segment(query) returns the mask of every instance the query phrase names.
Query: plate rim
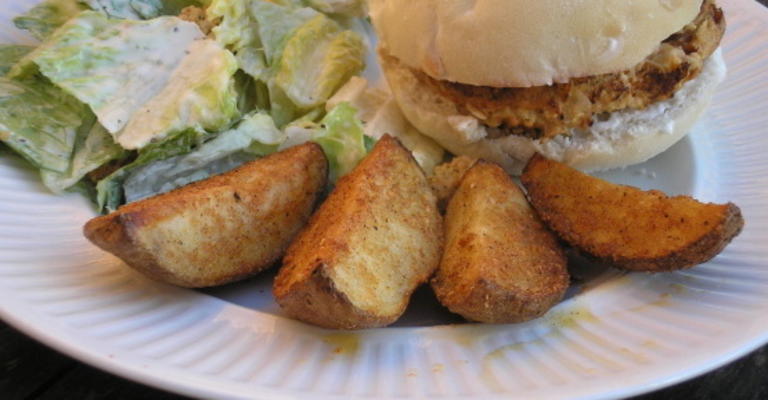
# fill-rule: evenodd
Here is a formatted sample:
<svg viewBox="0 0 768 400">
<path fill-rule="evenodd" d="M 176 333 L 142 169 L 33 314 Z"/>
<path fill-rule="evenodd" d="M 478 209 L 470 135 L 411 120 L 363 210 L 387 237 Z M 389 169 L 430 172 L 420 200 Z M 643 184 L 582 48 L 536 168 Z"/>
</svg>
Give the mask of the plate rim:
<svg viewBox="0 0 768 400">
<path fill-rule="evenodd" d="M 240 398 L 232 393 L 210 389 L 221 385 L 215 384 L 207 388 L 202 388 L 187 379 L 183 382 L 172 381 L 144 372 L 139 366 L 123 364 L 119 359 L 112 359 L 78 347 L 67 341 L 69 333 L 62 338 L 55 335 L 53 330 L 42 329 L 33 322 L 38 319 L 46 319 L 43 313 L 30 313 L 27 317 L 11 311 L 9 304 L 15 304 L 15 300 L 9 302 L 6 298 L 0 306 L 0 318 L 19 331 L 53 349 L 83 362 L 127 379 L 154 387 L 158 389 L 193 396 L 208 396 Z M 676 375 L 655 382 L 635 385 L 612 391 L 597 392 L 585 398 L 608 398 L 616 396 L 631 396 L 646 393 L 679 383 L 713 370 L 753 351 L 768 342 L 768 329 L 760 335 L 752 336 L 753 339 L 711 358 L 711 362 L 691 367 Z M 768 10 L 757 2 L 748 0 L 728 0 L 723 3 L 736 4 L 757 14 L 761 18 L 768 20 Z M 265 388 L 246 384 L 251 394 L 257 394 L 263 398 L 293 398 L 292 393 L 279 390 L 275 391 Z M 335 398 L 320 393 L 317 398 Z M 15 307 L 22 309 L 28 308 L 23 303 Z M 509 398 L 509 393 L 498 396 Z M 59 320 L 53 320 L 57 325 Z"/>
</svg>

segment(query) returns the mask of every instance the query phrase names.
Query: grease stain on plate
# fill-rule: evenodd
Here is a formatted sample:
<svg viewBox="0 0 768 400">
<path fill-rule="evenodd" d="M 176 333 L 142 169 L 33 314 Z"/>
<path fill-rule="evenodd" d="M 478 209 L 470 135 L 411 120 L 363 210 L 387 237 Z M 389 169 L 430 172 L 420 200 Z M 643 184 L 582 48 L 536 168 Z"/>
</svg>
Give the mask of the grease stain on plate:
<svg viewBox="0 0 768 400">
<path fill-rule="evenodd" d="M 561 329 L 572 328 L 578 326 L 580 322 L 588 322 L 590 323 L 599 322 L 598 317 L 588 308 L 582 305 L 576 305 L 568 309 L 562 310 L 555 310 L 542 317 L 555 327 Z"/>
<path fill-rule="evenodd" d="M 323 342 L 331 346 L 332 355 L 342 355 L 352 357 L 357 354 L 360 348 L 360 336 L 355 333 L 334 333 L 330 334 L 327 334 L 322 337 Z"/>
</svg>

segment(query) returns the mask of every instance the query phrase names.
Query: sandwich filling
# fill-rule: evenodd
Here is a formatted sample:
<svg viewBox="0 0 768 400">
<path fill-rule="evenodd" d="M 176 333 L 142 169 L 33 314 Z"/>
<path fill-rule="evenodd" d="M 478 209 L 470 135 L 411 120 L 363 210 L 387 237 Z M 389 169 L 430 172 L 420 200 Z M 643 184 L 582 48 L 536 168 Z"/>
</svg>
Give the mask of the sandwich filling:
<svg viewBox="0 0 768 400">
<path fill-rule="evenodd" d="M 565 83 L 521 88 L 476 86 L 435 79 L 420 71 L 410 69 L 424 88 L 455 104 L 459 112 L 476 118 L 489 128 L 488 133 L 490 138 L 518 135 L 530 138 L 547 140 L 575 129 L 585 129 L 611 112 L 622 110 L 643 109 L 654 103 L 669 99 L 687 82 L 698 76 L 708 58 L 718 47 L 725 30 L 725 20 L 721 9 L 716 6 L 713 0 L 704 0 L 699 13 L 693 21 L 663 41 L 654 53 L 633 68 L 614 73 L 574 78 Z M 397 62 L 390 55 L 388 62 Z"/>
</svg>

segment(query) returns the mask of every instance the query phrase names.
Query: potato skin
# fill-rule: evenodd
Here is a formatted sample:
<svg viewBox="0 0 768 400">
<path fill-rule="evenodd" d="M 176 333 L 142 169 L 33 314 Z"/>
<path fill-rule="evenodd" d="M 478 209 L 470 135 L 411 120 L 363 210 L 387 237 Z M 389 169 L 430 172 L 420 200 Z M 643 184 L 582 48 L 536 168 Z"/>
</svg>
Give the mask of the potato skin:
<svg viewBox="0 0 768 400">
<path fill-rule="evenodd" d="M 336 187 L 289 248 L 274 283 L 273 291 L 279 305 L 291 317 L 326 328 L 343 329 L 357 329 L 383 326 L 394 322 L 404 311 L 412 292 L 430 277 L 438 265 L 442 243 L 442 221 L 436 206 L 436 200 L 423 173 L 407 150 L 388 134 L 378 141 L 370 154 L 349 174 L 340 179 Z"/>
<path fill-rule="evenodd" d="M 689 268 L 712 259 L 743 229 L 744 221 L 739 208 L 733 203 L 722 204 L 702 203 L 688 196 L 670 197 L 659 191 L 643 191 L 637 188 L 614 184 L 582 173 L 561 163 L 547 159 L 537 153 L 528 163 L 521 178 L 532 204 L 546 224 L 564 240 L 587 256 L 615 267 L 635 271 L 660 272 Z"/>
<path fill-rule="evenodd" d="M 395 322 L 402 313 L 385 315 L 361 309 L 354 304 L 344 292 L 337 287 L 328 272 L 331 266 L 323 263 L 318 263 L 312 267 L 308 276 L 288 287 L 283 284 L 284 274 L 275 280 L 274 292 L 277 302 L 291 317 L 323 328 L 351 330 L 385 326 Z"/>
<path fill-rule="evenodd" d="M 281 256 L 292 239 L 306 222 L 326 185 L 327 175 L 327 161 L 321 148 L 313 143 L 306 143 L 246 164 L 232 171 L 184 186 L 173 191 L 123 206 L 111 214 L 94 218 L 85 224 L 84 233 L 87 238 L 101 248 L 116 255 L 133 268 L 156 280 L 184 287 L 203 287 L 219 285 L 248 277 L 269 267 Z"/>
<path fill-rule="evenodd" d="M 521 322 L 541 316 L 562 298 L 569 284 L 566 258 L 554 235 L 546 229 L 527 202 L 523 193 L 500 166 L 479 160 L 464 176 L 449 203 L 445 219 L 446 233 L 445 249 L 440 266 L 431 284 L 440 302 L 452 311 L 470 320 L 491 323 Z"/>
</svg>

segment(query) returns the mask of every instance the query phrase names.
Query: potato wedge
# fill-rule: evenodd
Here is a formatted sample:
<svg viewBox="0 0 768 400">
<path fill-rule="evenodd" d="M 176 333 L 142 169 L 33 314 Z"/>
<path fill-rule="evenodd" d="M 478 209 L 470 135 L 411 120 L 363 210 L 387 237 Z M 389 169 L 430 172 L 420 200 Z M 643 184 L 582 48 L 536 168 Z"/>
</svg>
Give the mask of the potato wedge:
<svg viewBox="0 0 768 400">
<path fill-rule="evenodd" d="M 431 176 L 429 176 L 429 183 L 437 197 L 439 209 L 443 212 L 446 208 L 451 197 L 456 190 L 463 176 L 478 160 L 465 156 L 459 156 L 454 158 L 450 161 L 436 166 Z"/>
<path fill-rule="evenodd" d="M 308 220 L 315 204 L 325 187 L 327 178 L 327 161 L 321 148 L 313 142 L 294 147 L 244 165 L 232 171 L 197 182 L 164 194 L 126 205 L 111 214 L 94 218 L 85 224 L 84 233 L 87 238 L 101 248 L 116 255 L 133 268 L 154 279 L 183 287 L 204 287 L 218 285 L 244 278 L 268 268 L 281 256 L 293 238 Z"/>
<path fill-rule="evenodd" d="M 287 314 L 302 321 L 328 328 L 355 329 L 383 326 L 394 322 L 404 311 L 413 291 L 430 277 L 439 263 L 442 241 L 442 222 L 436 206 L 436 200 L 422 171 L 408 151 L 389 135 L 385 135 L 378 142 L 370 154 L 349 174 L 340 179 L 336 187 L 289 248 L 274 284 L 274 294 L 277 301 Z"/>
<path fill-rule="evenodd" d="M 615 267 L 631 270 L 654 272 L 684 269 L 708 261 L 719 253 L 742 229 L 744 222 L 739 208 L 732 203 L 724 204 L 701 203 L 688 196 L 669 197 L 657 190 L 645 191 L 632 187 L 615 184 L 584 174 L 563 164 L 535 155 L 525 167 L 522 180 L 532 204 L 546 224 L 562 238 L 584 254 Z"/>
<path fill-rule="evenodd" d="M 431 283 L 440 302 L 452 311 L 470 320 L 491 323 L 521 322 L 541 316 L 562 298 L 569 284 L 566 258 L 555 237 L 543 224 L 529 205 L 523 193 L 502 168 L 495 164 L 479 161 L 464 176 L 449 203 L 445 219 L 445 250 L 438 270 Z"/>
</svg>

